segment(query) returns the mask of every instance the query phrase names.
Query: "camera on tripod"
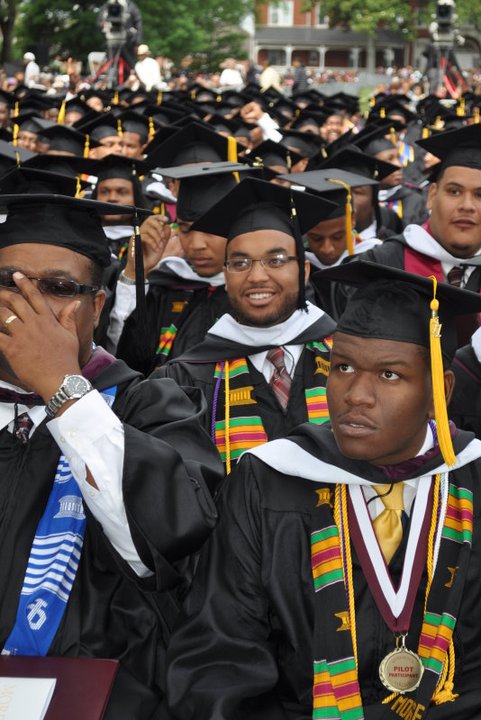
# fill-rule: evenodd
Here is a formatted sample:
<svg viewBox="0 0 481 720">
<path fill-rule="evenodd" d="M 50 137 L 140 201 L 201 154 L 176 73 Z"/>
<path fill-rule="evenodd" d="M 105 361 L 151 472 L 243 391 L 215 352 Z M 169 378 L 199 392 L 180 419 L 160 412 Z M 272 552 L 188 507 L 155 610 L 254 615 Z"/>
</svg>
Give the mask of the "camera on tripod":
<svg viewBox="0 0 481 720">
<path fill-rule="evenodd" d="M 446 45 L 453 45 L 456 37 L 455 25 L 457 21 L 456 6 L 455 0 L 438 0 L 436 7 L 436 12 L 432 16 L 434 20 L 429 27 L 430 33 L 434 42 Z"/>
<path fill-rule="evenodd" d="M 128 37 L 129 13 L 127 0 L 109 0 L 104 7 L 102 22 L 102 30 L 108 43 L 113 44 L 121 44 L 125 43 Z"/>
</svg>

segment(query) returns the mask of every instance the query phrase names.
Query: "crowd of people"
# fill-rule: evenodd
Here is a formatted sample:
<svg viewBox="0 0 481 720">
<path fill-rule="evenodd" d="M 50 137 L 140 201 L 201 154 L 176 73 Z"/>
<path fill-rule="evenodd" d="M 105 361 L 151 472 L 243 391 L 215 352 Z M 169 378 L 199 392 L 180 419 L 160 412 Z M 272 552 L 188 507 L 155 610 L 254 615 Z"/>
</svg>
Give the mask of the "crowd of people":
<svg viewBox="0 0 481 720">
<path fill-rule="evenodd" d="M 236 63 L 224 63 L 224 91 L 197 81 L 179 89 L 145 81 L 112 89 L 73 85 L 48 89 L 22 82 L 0 91 L 0 529 L 1 544 L 0 639 L 3 655 L 115 658 L 120 666 L 106 710 L 106 720 L 422 720 L 473 720 L 481 716 L 480 524 L 481 418 L 481 95 L 470 91 L 455 100 L 404 92 L 403 84 L 372 95 L 368 112 L 361 112 L 358 97 L 342 92 L 327 96 L 307 82 L 287 96 L 274 83 L 238 82 Z M 140 62 L 150 57 L 148 46 L 140 45 Z"/>
</svg>

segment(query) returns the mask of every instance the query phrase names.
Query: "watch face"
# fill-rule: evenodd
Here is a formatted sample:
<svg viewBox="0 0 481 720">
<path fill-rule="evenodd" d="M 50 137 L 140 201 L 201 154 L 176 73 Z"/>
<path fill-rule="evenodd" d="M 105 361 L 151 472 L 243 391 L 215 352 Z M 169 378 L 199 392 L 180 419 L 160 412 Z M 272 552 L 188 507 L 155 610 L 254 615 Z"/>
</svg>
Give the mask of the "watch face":
<svg viewBox="0 0 481 720">
<path fill-rule="evenodd" d="M 86 393 L 91 388 L 89 381 L 84 378 L 84 377 L 76 375 L 67 377 L 64 383 L 65 392 L 71 397 L 76 395 L 80 396 Z"/>
</svg>

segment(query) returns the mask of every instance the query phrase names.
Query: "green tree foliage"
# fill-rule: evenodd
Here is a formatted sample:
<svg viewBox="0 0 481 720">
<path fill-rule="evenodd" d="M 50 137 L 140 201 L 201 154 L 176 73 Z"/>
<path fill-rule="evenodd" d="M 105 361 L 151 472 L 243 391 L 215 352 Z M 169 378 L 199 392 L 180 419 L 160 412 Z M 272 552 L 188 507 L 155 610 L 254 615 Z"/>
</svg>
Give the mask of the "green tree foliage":
<svg viewBox="0 0 481 720">
<path fill-rule="evenodd" d="M 245 36 L 238 27 L 242 19 L 252 7 L 252 0 L 137 0 L 142 13 L 144 26 L 144 38 L 153 51 L 172 58 L 177 63 L 187 55 L 192 55 L 196 66 L 202 65 L 217 70 L 219 61 L 228 56 L 240 57 L 245 56 Z"/>
<path fill-rule="evenodd" d="M 321 0 L 321 7 L 322 15 L 329 15 L 330 27 L 340 26 L 359 32 L 366 32 L 373 37 L 379 28 L 402 30 L 407 37 L 413 33 L 414 15 L 412 7 L 408 0 L 399 0 L 395 3 L 391 0 Z M 314 0 L 308 0 L 307 6 L 311 7 L 315 4 Z"/>
<path fill-rule="evenodd" d="M 96 24 L 97 12 L 99 4 L 82 0 L 75 2 L 68 0 L 24 0 L 20 5 L 20 20 L 17 30 L 19 46 L 23 48 L 31 45 L 42 44 L 48 46 L 51 58 L 60 52 L 84 60 L 90 51 L 103 49 L 104 39 Z"/>
</svg>

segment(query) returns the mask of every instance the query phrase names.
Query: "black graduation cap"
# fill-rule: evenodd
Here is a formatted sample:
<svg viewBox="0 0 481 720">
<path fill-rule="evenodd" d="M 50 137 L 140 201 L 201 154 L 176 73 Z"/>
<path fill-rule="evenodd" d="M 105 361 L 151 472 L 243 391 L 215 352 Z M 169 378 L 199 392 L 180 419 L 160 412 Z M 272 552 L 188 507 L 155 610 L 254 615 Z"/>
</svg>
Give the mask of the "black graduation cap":
<svg viewBox="0 0 481 720">
<path fill-rule="evenodd" d="M 170 104 L 154 105 L 148 102 L 142 109 L 142 114 L 148 117 L 152 117 L 156 124 L 157 125 L 166 126 L 184 117 L 186 113 L 185 108 L 181 111 L 175 107 L 171 106 Z"/>
<path fill-rule="evenodd" d="M 294 237 L 294 217 L 297 216 L 300 232 L 305 233 L 328 215 L 335 205 L 329 200 L 312 195 L 306 192 L 297 192 L 285 187 L 254 178 L 246 178 L 236 185 L 231 192 L 214 205 L 198 220 L 194 223 L 194 228 L 215 234 L 230 240 L 239 235 L 261 229 L 277 229 Z M 293 205 L 298 213 L 292 214 Z"/>
<path fill-rule="evenodd" d="M 115 154 L 110 154 L 99 160 L 90 160 L 91 174 L 97 177 L 99 181 L 112 178 L 119 178 L 131 180 L 136 177 L 145 175 L 152 166 L 150 162 L 136 158 L 132 158 Z"/>
<path fill-rule="evenodd" d="M 353 114 L 359 110 L 359 97 L 348 93 L 341 91 L 330 96 L 330 98 L 326 100 L 327 103 L 334 101 L 340 102 L 345 109 L 351 114 Z"/>
<path fill-rule="evenodd" d="M 78 96 L 76 96 L 65 102 L 65 113 L 72 112 L 80 113 L 83 117 L 84 116 L 91 111 L 91 108 Z"/>
<path fill-rule="evenodd" d="M 420 147 L 438 157 L 441 161 L 440 169 L 444 169 L 451 166 L 461 166 L 481 170 L 481 124 L 473 124 L 459 129 L 451 130 L 439 133 L 428 138 L 417 142 Z"/>
<path fill-rule="evenodd" d="M 22 148 L 13 146 L 10 142 L 0 139 L 0 175 L 4 174 L 13 168 L 30 159 L 37 157 L 35 153 Z"/>
<path fill-rule="evenodd" d="M 309 158 L 314 156 L 320 149 L 324 142 L 321 137 L 314 136 L 312 133 L 306 133 L 293 130 L 282 131 L 283 139 L 279 142 L 284 145 L 295 151 L 304 158 Z"/>
<path fill-rule="evenodd" d="M 293 118 L 298 110 L 297 106 L 291 99 L 287 98 L 281 98 L 276 102 L 274 107 L 277 111 L 283 115 L 288 119 Z"/>
<path fill-rule="evenodd" d="M 357 147 L 353 145 L 348 145 L 345 147 L 341 147 L 337 152 L 329 153 L 327 158 L 321 161 L 318 166 L 319 170 L 330 168 L 341 168 L 345 171 L 379 182 L 392 173 L 398 170 L 397 166 L 374 157 L 363 152 Z"/>
<path fill-rule="evenodd" d="M 52 193 L 66 195 L 73 197 L 77 196 L 80 190 L 86 187 L 88 183 L 78 181 L 70 176 L 54 172 L 20 166 L 13 169 L 0 178 L 0 194 L 10 194 L 8 195 L 27 193 Z"/>
<path fill-rule="evenodd" d="M 245 159 L 251 165 L 256 163 L 258 157 L 266 168 L 271 168 L 277 166 L 283 167 L 288 173 L 292 166 L 302 159 L 303 156 L 291 150 L 287 147 L 271 140 L 266 140 L 245 155 Z"/>
<path fill-rule="evenodd" d="M 144 149 L 144 154 L 150 157 L 154 152 L 158 148 L 170 138 L 174 136 L 181 129 L 175 125 L 169 125 L 164 127 L 160 127 L 155 133 L 152 139 Z"/>
<path fill-rule="evenodd" d="M 199 162 L 217 162 L 225 160 L 231 160 L 236 161 L 237 157 L 231 157 L 242 150 L 241 146 L 216 132 L 204 124 L 194 122 L 183 128 L 169 138 L 149 154 L 154 163 L 164 167 Z"/>
<path fill-rule="evenodd" d="M 431 316 L 430 301 L 433 296 L 433 280 L 392 267 L 360 260 L 342 264 L 334 268 L 314 273 L 313 282 L 322 284 L 326 279 L 360 288 L 350 299 L 345 311 L 338 322 L 337 331 L 358 336 L 417 344 L 430 349 L 430 334 L 429 329 Z M 443 354 L 451 360 L 457 351 L 457 336 L 455 316 L 481 312 L 481 295 L 446 283 L 437 283 L 436 296 L 439 302 L 439 316 L 442 324 L 441 339 Z"/>
<path fill-rule="evenodd" d="M 303 109 L 299 114 L 291 126 L 293 130 L 301 131 L 302 128 L 313 127 L 315 134 L 319 134 L 319 130 L 326 120 L 329 114 L 323 112 L 321 109 L 313 110 Z"/>
<path fill-rule="evenodd" d="M 67 152 L 79 156 L 83 155 L 87 139 L 85 134 L 73 128 L 62 125 L 56 124 L 42 132 L 42 137 L 47 139 L 49 143 L 49 151 Z M 98 143 L 92 139 L 89 142 L 90 147 L 97 147 Z"/>
<path fill-rule="evenodd" d="M 27 243 L 54 245 L 72 250 L 89 258 L 102 267 L 107 267 L 111 260 L 111 255 L 101 223 L 100 216 L 118 213 L 128 214 L 133 212 L 133 208 L 89 200 L 85 200 L 51 193 L 0 194 L 0 205 L 7 208 L 7 217 L 4 223 L 0 224 L 0 248 Z"/>
<path fill-rule="evenodd" d="M 225 162 L 217 163 L 198 163 L 167 168 L 159 168 L 158 171 L 164 176 L 181 180 L 177 200 L 177 217 L 188 222 L 195 221 L 205 213 L 218 201 L 237 185 L 240 173 L 252 172 L 251 168 L 244 164 Z"/>
<path fill-rule="evenodd" d="M 82 173 L 92 176 L 96 161 L 78 156 L 51 155 L 45 154 L 37 154 L 21 163 L 22 167 L 44 170 L 74 178 Z"/>
<path fill-rule="evenodd" d="M 118 134 L 118 122 L 112 112 L 106 112 L 102 113 L 96 113 L 94 117 L 88 120 L 83 118 L 75 124 L 75 128 L 84 133 L 89 135 L 91 139 L 98 142 L 105 138 L 119 135 Z"/>
<path fill-rule="evenodd" d="M 399 129 L 399 125 L 396 121 L 388 122 L 387 123 L 365 126 L 367 127 L 356 136 L 351 137 L 351 142 L 362 149 L 366 153 L 370 155 L 375 155 L 386 150 L 391 150 L 396 146 L 393 138 L 391 137 L 392 131 Z"/>
<path fill-rule="evenodd" d="M 106 90 L 102 90 L 93 88 L 91 88 L 80 91 L 79 96 L 85 102 L 92 98 L 96 97 L 100 99 L 105 107 L 107 107 L 111 101 L 112 95 L 110 91 Z"/>
<path fill-rule="evenodd" d="M 262 180 L 246 178 L 219 202 L 214 205 L 207 213 L 194 223 L 194 229 L 203 230 L 227 238 L 228 241 L 240 235 L 259 230 L 278 230 L 294 238 L 296 244 L 299 270 L 299 290 L 298 307 L 305 308 L 304 262 L 305 255 L 302 235 L 327 216 L 332 208 L 332 203 L 322 198 L 316 197 L 304 192 L 295 192 L 288 188 Z"/>
<path fill-rule="evenodd" d="M 15 124 L 24 131 L 38 134 L 49 128 L 57 124 L 52 121 L 39 117 L 36 112 L 23 112 L 15 118 Z"/>
<path fill-rule="evenodd" d="M 322 196 L 327 193 L 327 197 L 337 204 L 325 219 L 332 219 L 345 216 L 345 227 L 347 251 L 349 255 L 354 255 L 354 242 L 352 230 L 352 187 L 371 185 L 376 187 L 377 181 L 364 176 L 336 168 L 324 169 L 291 174 L 278 177 L 291 183 L 301 185 L 313 193 L 318 193 Z"/>
<path fill-rule="evenodd" d="M 149 138 L 149 133 L 151 126 L 148 118 L 132 109 L 130 109 L 123 112 L 118 116 L 118 120 L 120 120 L 121 128 L 123 132 L 131 132 L 139 135 L 141 139 L 141 143 L 146 143 Z"/>
</svg>

